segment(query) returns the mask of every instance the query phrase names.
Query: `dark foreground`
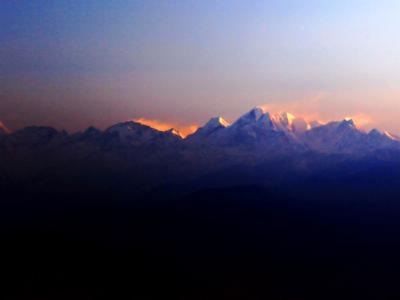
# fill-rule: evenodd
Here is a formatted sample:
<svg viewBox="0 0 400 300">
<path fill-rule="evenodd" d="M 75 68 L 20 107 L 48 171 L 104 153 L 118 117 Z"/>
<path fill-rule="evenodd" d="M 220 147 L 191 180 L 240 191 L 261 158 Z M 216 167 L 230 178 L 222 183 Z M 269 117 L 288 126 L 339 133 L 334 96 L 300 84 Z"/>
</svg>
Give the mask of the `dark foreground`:
<svg viewBox="0 0 400 300">
<path fill-rule="evenodd" d="M 2 299 L 268 299 L 396 299 L 400 297 L 400 206 L 399 201 L 400 189 L 392 182 L 390 187 L 383 185 L 369 186 L 362 182 L 348 184 L 340 183 L 302 185 L 301 189 L 293 184 L 277 188 L 255 185 L 218 188 L 208 188 L 179 192 L 179 188 L 166 188 L 147 193 L 123 192 L 98 185 L 69 185 L 65 183 L 21 188 L 10 184 L 4 187 L 1 214 L 1 240 L 2 256 L 1 271 Z"/>
</svg>

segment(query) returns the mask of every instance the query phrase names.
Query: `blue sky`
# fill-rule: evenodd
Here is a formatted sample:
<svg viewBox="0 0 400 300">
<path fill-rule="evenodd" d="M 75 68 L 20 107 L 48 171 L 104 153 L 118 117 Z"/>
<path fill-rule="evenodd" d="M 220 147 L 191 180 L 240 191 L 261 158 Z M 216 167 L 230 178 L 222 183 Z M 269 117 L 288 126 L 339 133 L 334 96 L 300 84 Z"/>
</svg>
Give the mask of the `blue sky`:
<svg viewBox="0 0 400 300">
<path fill-rule="evenodd" d="M 15 1 L 0 2 L 0 119 L 10 127 L 16 128 L 30 124 L 51 125 L 72 130 L 77 130 L 92 124 L 102 127 L 118 121 L 140 117 L 159 120 L 180 125 L 201 124 L 213 115 L 224 115 L 229 121 L 256 105 L 265 103 L 278 110 L 290 110 L 295 113 L 325 120 L 353 116 L 363 116 L 369 120 L 367 127 L 375 126 L 399 132 L 400 96 L 398 85 L 400 81 L 400 42 L 398 38 L 400 2 L 394 1 L 170 1 L 88 1 Z"/>
</svg>

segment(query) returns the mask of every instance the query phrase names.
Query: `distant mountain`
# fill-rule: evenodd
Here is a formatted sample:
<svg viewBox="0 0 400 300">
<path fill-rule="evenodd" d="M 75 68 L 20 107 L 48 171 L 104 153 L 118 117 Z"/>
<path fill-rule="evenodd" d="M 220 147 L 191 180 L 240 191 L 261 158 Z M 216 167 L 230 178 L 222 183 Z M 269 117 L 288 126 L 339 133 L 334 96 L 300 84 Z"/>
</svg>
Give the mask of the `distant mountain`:
<svg viewBox="0 0 400 300">
<path fill-rule="evenodd" d="M 266 138 L 272 137 L 272 135 L 281 136 L 286 136 L 286 138 L 293 139 L 310 128 L 310 126 L 304 119 L 296 117 L 289 113 L 271 114 L 269 112 L 265 112 L 261 107 L 256 107 L 243 115 L 230 126 L 225 120 L 220 117 L 211 119 L 207 124 L 202 127 L 189 138 L 200 136 L 203 137 L 211 137 L 218 140 L 223 143 L 238 144 L 242 144 L 252 140 L 255 143 L 263 143 Z"/>
<path fill-rule="evenodd" d="M 214 165 L 248 162 L 254 163 L 279 156 L 301 156 L 307 153 L 340 154 L 351 156 L 367 156 L 379 151 L 385 157 L 394 157 L 389 151 L 384 154 L 381 150 L 400 151 L 400 139 L 387 132 L 382 132 L 376 129 L 366 132 L 357 128 L 352 120 L 335 121 L 326 124 L 322 124 L 316 121 L 310 123 L 289 113 L 272 114 L 259 107 L 255 107 L 230 124 L 221 117 L 212 118 L 194 133 L 184 139 L 174 128 L 167 131 L 161 131 L 138 122 L 131 121 L 115 124 L 104 131 L 90 126 L 86 131 L 73 134 L 62 132 L 50 127 L 32 126 L 5 135 L 8 131 L 4 125 L 0 126 L 0 132 L 4 137 L 0 140 L 2 149 L 8 149 L 11 153 L 16 146 L 25 150 L 47 148 L 58 149 L 64 152 L 83 153 L 88 157 L 106 151 L 108 157 L 123 158 L 140 162 L 155 160 L 167 164 L 169 159 L 173 160 L 175 165 L 183 168 L 187 162 L 193 166 L 209 164 Z"/>
<path fill-rule="evenodd" d="M 299 182 L 299 178 L 311 178 L 315 181 L 347 176 L 351 177 L 354 172 L 372 174 L 378 165 L 383 175 L 378 179 L 393 178 L 396 168 L 400 163 L 400 140 L 390 133 L 373 130 L 366 132 L 357 128 L 352 120 L 337 121 L 324 124 L 313 122 L 309 123 L 288 113 L 271 114 L 258 106 L 244 114 L 231 125 L 221 117 L 213 118 L 191 135 L 183 139 L 176 130 L 161 131 L 140 123 L 131 121 L 116 124 L 104 130 L 91 127 L 81 132 L 72 134 L 49 127 L 32 126 L 2 135 L 0 139 L 0 178 L 6 178 L 12 182 L 29 181 L 41 182 L 78 180 L 85 183 L 92 180 L 110 186 L 126 183 L 127 188 L 146 189 L 184 181 L 187 185 L 249 184 L 256 183 L 266 184 L 293 181 Z"/>
<path fill-rule="evenodd" d="M 219 145 L 229 147 L 238 147 L 246 149 L 251 149 L 261 154 L 265 155 L 279 153 L 285 153 L 298 150 L 303 150 L 303 146 L 296 139 L 291 127 L 291 123 L 288 118 L 288 115 L 272 115 L 259 107 L 256 107 L 242 116 L 230 126 L 218 131 L 213 137 Z"/>
<path fill-rule="evenodd" d="M 137 122 L 131 121 L 119 123 L 108 128 L 104 133 L 114 134 L 117 136 L 122 144 L 133 146 L 168 146 L 178 142 L 183 139 L 177 130 L 171 129 L 167 131 L 160 131 L 146 125 Z"/>
<path fill-rule="evenodd" d="M 387 132 L 381 132 L 375 129 L 368 133 L 356 127 L 352 120 L 335 121 L 325 124 L 315 121 L 309 123 L 305 120 L 288 113 L 271 114 L 260 107 L 256 107 L 240 117 L 231 125 L 218 123 L 216 117 L 187 139 L 199 141 L 205 145 L 218 145 L 222 147 L 238 147 L 252 149 L 258 152 L 262 152 L 266 155 L 276 153 L 285 153 L 311 151 L 322 153 L 336 153 L 358 155 L 365 155 L 371 152 L 382 149 L 400 149 L 400 139 Z"/>
<path fill-rule="evenodd" d="M 67 136 L 67 132 L 60 132 L 55 129 L 51 127 L 39 126 L 30 126 L 9 134 L 7 136 L 6 140 L 9 145 L 15 147 L 42 147 L 49 144 L 53 142 L 58 138 L 65 136 Z"/>
<path fill-rule="evenodd" d="M 130 292 L 134 282 L 139 286 L 149 278 L 149 284 L 143 287 L 143 297 L 134 290 L 131 298 L 151 298 L 148 292 L 159 282 L 164 294 L 176 286 L 183 298 L 210 298 L 209 294 L 224 295 L 237 295 L 241 298 L 255 298 L 254 283 L 260 282 L 261 299 L 311 299 L 304 294 L 319 287 L 317 299 L 341 299 L 344 287 L 356 280 L 353 299 L 358 299 L 362 287 L 369 297 L 376 286 L 372 299 L 397 299 L 381 296 L 391 282 L 398 296 L 396 266 L 400 245 L 397 241 L 400 230 L 399 206 L 400 160 L 399 139 L 390 133 L 373 130 L 365 133 L 350 120 L 327 123 L 307 122 L 288 113 L 272 114 L 256 107 L 240 117 L 231 125 L 221 117 L 213 118 L 191 135 L 184 139 L 173 129 L 164 132 L 136 122 L 121 122 L 103 131 L 94 127 L 72 134 L 49 127 L 33 126 L 0 136 L 0 207 L 3 247 L 10 261 L 4 272 L 13 281 L 23 270 L 22 286 L 29 286 L 20 295 L 28 295 L 31 288 L 37 296 L 55 293 L 53 286 L 72 298 L 79 292 L 76 287 L 84 286 L 83 295 L 96 295 L 104 291 L 91 283 L 103 282 L 108 273 L 113 281 L 106 298 L 124 298 L 120 282 L 126 283 Z M 24 285 L 27 276 L 40 279 Z M 64 260 L 58 264 L 60 272 L 54 266 L 57 256 Z M 51 290 L 42 293 L 40 287 L 51 285 Z M 12 281 L 10 291 L 13 296 L 17 287 Z M 211 287 L 202 294 L 198 296 L 202 286 Z M 282 294 L 282 287 L 290 286 L 289 293 Z M 113 266 L 121 266 L 127 271 L 122 273 Z M 211 285 L 203 280 L 212 277 Z M 235 287 L 246 282 L 242 290 Z M 331 295 L 332 288 L 338 287 L 335 294 Z M 74 280 L 62 283 L 65 277 Z M 222 281 L 223 287 L 214 293 Z M 43 259 L 48 264 L 43 270 Z M 111 257 L 104 262 L 104 255 Z M 138 279 L 131 276 L 134 271 Z M 276 293 L 270 294 L 271 287 Z"/>
<path fill-rule="evenodd" d="M 192 134 L 187 137 L 187 141 L 197 142 L 206 141 L 208 137 L 215 134 L 219 131 L 223 129 L 224 129 L 230 125 L 228 122 L 221 117 L 214 117 L 209 120 L 205 125 L 199 128 Z"/>
<path fill-rule="evenodd" d="M 331 122 L 327 124 L 312 128 L 304 133 L 301 140 L 312 150 L 325 153 L 336 153 L 359 154 L 364 154 L 368 152 L 384 148 L 396 148 L 400 149 L 400 145 L 399 141 L 388 134 L 382 133 L 375 129 L 368 133 L 365 132 L 357 128 L 352 120 L 345 120 L 338 122 Z"/>
</svg>

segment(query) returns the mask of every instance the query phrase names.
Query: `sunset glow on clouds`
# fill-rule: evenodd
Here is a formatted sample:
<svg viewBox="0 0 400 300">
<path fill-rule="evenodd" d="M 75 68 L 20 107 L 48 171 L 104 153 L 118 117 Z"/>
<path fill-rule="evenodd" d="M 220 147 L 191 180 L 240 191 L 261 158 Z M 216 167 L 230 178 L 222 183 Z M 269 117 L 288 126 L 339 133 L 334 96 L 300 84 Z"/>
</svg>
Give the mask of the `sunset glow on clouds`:
<svg viewBox="0 0 400 300">
<path fill-rule="evenodd" d="M 195 125 L 184 125 L 176 123 L 170 123 L 159 120 L 142 118 L 135 118 L 137 119 L 133 119 L 133 121 L 149 126 L 156 129 L 160 131 L 167 131 L 171 129 L 174 129 L 178 130 L 181 136 L 184 137 L 196 131 L 199 126 Z"/>
<path fill-rule="evenodd" d="M 271 113 L 280 113 L 287 112 L 292 114 L 297 117 L 301 117 L 308 122 L 317 121 L 323 124 L 333 121 L 348 120 L 353 120 L 356 126 L 361 129 L 371 129 L 370 126 L 377 125 L 376 122 L 372 116 L 365 113 L 356 113 L 349 115 L 344 115 L 328 113 L 324 112 L 323 105 L 323 99 L 325 95 L 321 93 L 308 99 L 301 99 L 296 101 L 284 103 L 276 103 L 264 104 L 260 106 L 265 110 Z"/>
<path fill-rule="evenodd" d="M 390 122 L 384 123 L 382 122 L 387 114 L 385 111 L 383 113 L 371 106 L 365 105 L 365 109 L 370 111 L 369 113 L 357 111 L 358 106 L 353 107 L 348 111 L 347 105 L 340 106 L 333 100 L 337 97 L 341 97 L 337 93 L 319 92 L 318 93 L 298 98 L 292 101 L 271 102 L 255 105 L 262 107 L 264 111 L 274 114 L 286 112 L 292 114 L 296 117 L 303 118 L 306 122 L 310 123 L 314 121 L 324 124 L 335 121 L 349 120 L 353 120 L 357 128 L 367 131 L 377 128 L 383 131 L 388 131 L 396 134 L 398 131 L 393 129 Z M 168 130 L 172 128 L 177 129 L 183 137 L 187 136 L 206 123 L 210 117 L 210 115 L 197 125 L 189 125 L 178 122 L 169 122 L 159 119 L 136 118 L 134 120 L 162 131 Z M 243 114 L 252 108 L 252 106 L 248 106 L 247 108 L 234 116 L 235 117 L 228 118 L 223 110 L 218 114 L 227 119 L 232 123 Z M 361 94 L 349 94 L 355 99 L 369 99 Z M 361 109 L 363 105 L 358 105 Z M 393 94 L 390 99 L 393 99 Z"/>
<path fill-rule="evenodd" d="M 368 115 L 361 113 L 354 115 L 345 117 L 344 119 L 350 120 L 349 119 L 353 120 L 356 126 L 360 128 L 364 128 L 371 125 L 374 121 L 372 117 Z"/>
<path fill-rule="evenodd" d="M 167 131 L 171 129 L 176 129 L 183 138 L 194 132 L 201 126 L 195 125 L 184 125 L 176 123 L 165 122 L 161 120 L 141 118 L 137 118 L 132 120 L 133 121 L 146 125 L 158 130 L 163 131 Z M 306 122 L 310 123 L 316 121 L 321 124 L 325 124 L 332 121 L 353 120 L 357 128 L 367 130 L 371 129 L 370 125 L 373 124 L 373 119 L 369 116 L 365 114 L 361 113 L 333 120 L 325 120 L 321 118 L 316 114 L 310 115 L 304 115 L 300 113 L 298 114 L 292 114 L 293 118 L 298 117 L 303 118 Z M 269 112 L 273 114 L 277 113 L 288 112 L 291 116 L 292 111 L 283 110 L 283 108 L 278 108 L 278 106 L 266 105 L 262 105 L 264 111 Z"/>
<path fill-rule="evenodd" d="M 3 33 L 3 46 L 0 52 L 2 75 L 0 82 L 0 119 L 12 130 L 31 125 L 48 125 L 71 131 L 78 131 L 92 125 L 103 128 L 120 121 L 135 118 L 164 131 L 173 127 L 187 135 L 214 116 L 220 115 L 231 122 L 253 107 L 262 104 L 271 112 L 288 112 L 306 119 L 326 122 L 352 117 L 360 127 L 368 129 L 375 127 L 400 134 L 400 91 L 398 87 L 400 73 L 396 71 L 400 56 L 400 42 L 395 37 L 400 26 L 399 1 L 247 1 L 196 1 L 187 6 L 174 0 L 165 4 L 155 1 L 123 1 L 75 2 L 60 0 L 50 6 L 42 2 L 32 5 L 30 1 L 0 1 L 0 11 L 4 20 Z"/>
</svg>

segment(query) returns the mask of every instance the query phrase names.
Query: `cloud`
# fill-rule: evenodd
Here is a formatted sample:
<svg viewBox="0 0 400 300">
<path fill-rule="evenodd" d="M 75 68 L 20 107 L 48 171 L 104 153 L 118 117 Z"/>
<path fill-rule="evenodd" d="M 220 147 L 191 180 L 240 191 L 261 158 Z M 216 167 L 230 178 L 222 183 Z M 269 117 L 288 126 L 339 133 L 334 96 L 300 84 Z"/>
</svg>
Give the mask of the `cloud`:
<svg viewBox="0 0 400 300">
<path fill-rule="evenodd" d="M 367 127 L 372 124 L 374 123 L 374 119 L 371 116 L 364 113 L 358 113 L 353 115 L 345 117 L 344 119 L 349 119 L 353 120 L 357 127 L 362 128 Z"/>
<path fill-rule="evenodd" d="M 162 131 L 166 131 L 171 129 L 172 128 L 178 130 L 182 137 L 185 137 L 190 134 L 197 130 L 199 126 L 194 124 L 190 125 L 184 125 L 179 123 L 171 122 L 166 122 L 159 120 L 155 119 L 139 118 L 135 118 L 137 119 L 133 119 L 133 121 L 146 125 L 158 130 Z"/>
<path fill-rule="evenodd" d="M 290 101 L 269 103 L 265 103 L 261 105 L 264 110 L 273 113 L 278 113 L 287 112 L 299 117 L 306 119 L 308 121 L 322 121 L 325 119 L 321 113 L 322 101 L 326 98 L 328 94 L 324 92 L 320 92 L 314 95 Z"/>
<path fill-rule="evenodd" d="M 376 125 L 377 121 L 372 115 L 365 112 L 354 112 L 343 114 L 344 108 L 340 109 L 336 102 L 331 100 L 335 98 L 331 93 L 321 92 L 320 93 L 299 99 L 294 100 L 281 103 L 270 103 L 262 104 L 263 109 L 272 113 L 278 113 L 287 112 L 299 117 L 303 117 L 307 122 L 317 121 L 324 124 L 333 121 L 339 121 L 345 119 L 352 119 L 358 128 L 369 129 L 374 125 Z"/>
</svg>

